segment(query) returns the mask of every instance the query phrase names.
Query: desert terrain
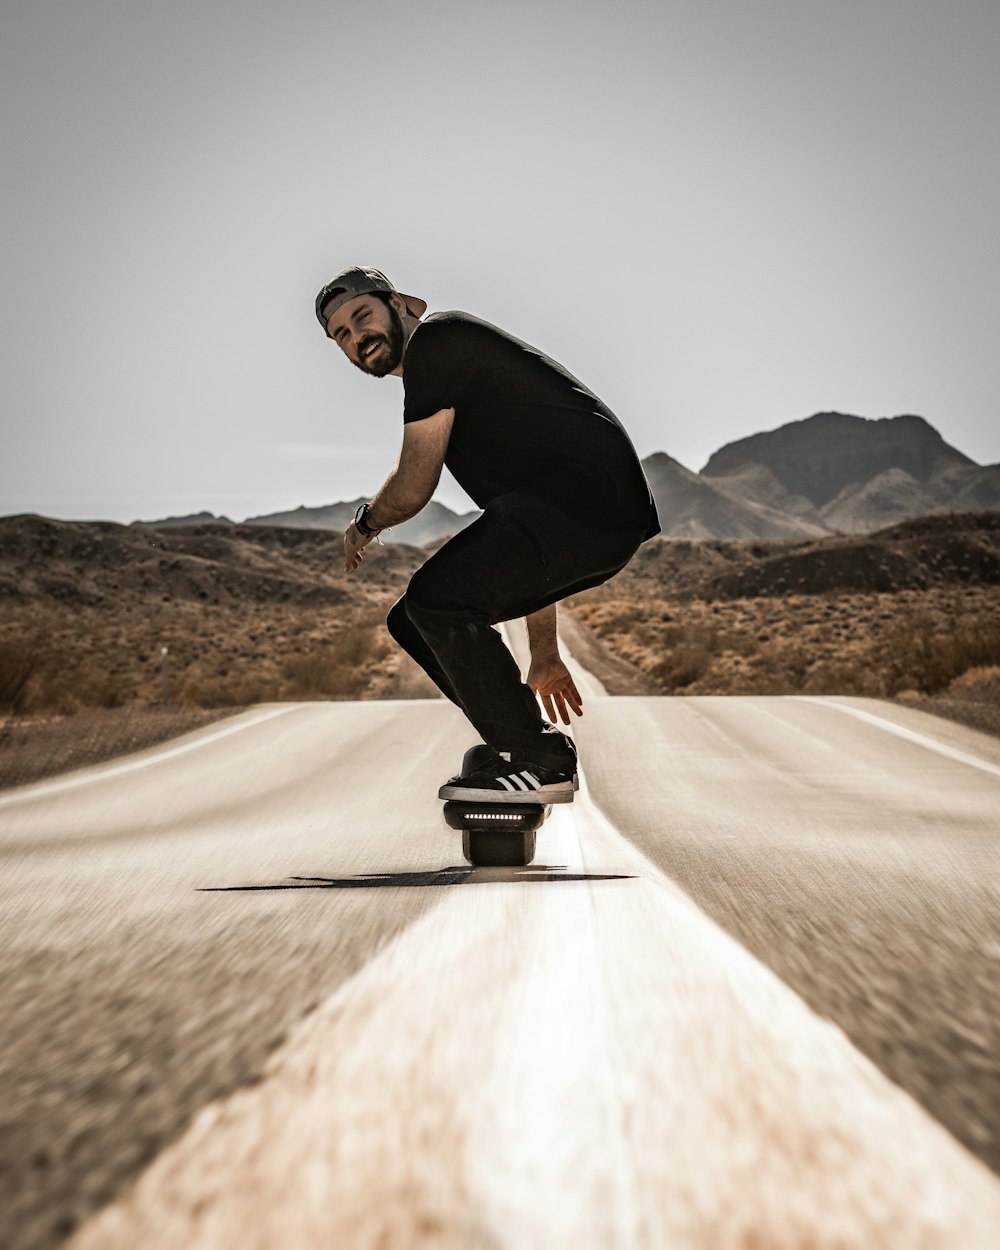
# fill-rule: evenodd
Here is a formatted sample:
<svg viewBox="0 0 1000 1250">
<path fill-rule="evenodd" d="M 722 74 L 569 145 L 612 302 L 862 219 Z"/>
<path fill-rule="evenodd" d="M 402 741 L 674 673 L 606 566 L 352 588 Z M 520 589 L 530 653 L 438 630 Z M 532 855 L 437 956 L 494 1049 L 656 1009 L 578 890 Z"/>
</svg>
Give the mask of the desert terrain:
<svg viewBox="0 0 1000 1250">
<path fill-rule="evenodd" d="M 342 569 L 341 536 L 336 531 L 212 524 L 153 529 L 22 516 L 0 519 L 0 784 L 11 785 L 143 746 L 255 703 L 287 700 L 433 697 L 437 691 L 386 634 L 384 613 L 431 550 L 397 543 L 371 546 L 363 570 L 347 578 Z M 568 643 L 614 694 L 855 694 L 908 700 L 989 731 L 1000 732 L 1000 513 L 984 512 L 921 518 L 866 535 L 777 540 L 655 539 L 612 582 L 568 601 L 562 628 Z"/>
<path fill-rule="evenodd" d="M 915 519 L 869 535 L 790 541 L 659 540 L 646 545 L 614 581 L 573 599 L 569 607 L 600 644 L 646 680 L 645 691 L 667 694 L 831 694 L 894 698 L 923 703 L 984 729 L 1000 731 L 1000 518 L 994 512 Z"/>
<path fill-rule="evenodd" d="M 336 532 L 209 525 L 159 531 L 104 523 L 77 523 L 27 516 L 0 519 L 0 785 L 15 785 L 148 746 L 254 703 L 285 700 L 414 697 L 436 693 L 424 676 L 392 643 L 383 624 L 385 612 L 427 552 L 398 544 L 373 547 L 361 576 L 348 580 L 342 570 L 342 536 Z"/>
</svg>

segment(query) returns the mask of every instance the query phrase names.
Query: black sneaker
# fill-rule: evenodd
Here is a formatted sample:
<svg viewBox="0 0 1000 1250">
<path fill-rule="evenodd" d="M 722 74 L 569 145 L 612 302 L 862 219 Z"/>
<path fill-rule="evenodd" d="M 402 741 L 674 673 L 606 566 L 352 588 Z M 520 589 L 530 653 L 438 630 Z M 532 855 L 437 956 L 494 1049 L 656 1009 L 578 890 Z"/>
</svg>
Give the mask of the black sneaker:
<svg viewBox="0 0 1000 1250">
<path fill-rule="evenodd" d="M 509 758 L 509 753 L 503 754 L 484 743 L 478 743 L 465 752 L 462 771 L 444 783 L 450 786 L 458 783 L 462 777 L 494 763 Z M 579 789 L 578 770 L 578 753 L 574 740 L 549 722 L 543 720 L 543 732 L 547 734 L 560 734 L 565 745 L 569 749 L 572 765 L 572 776 L 574 792 Z M 550 765 L 548 771 L 564 771 L 562 767 L 554 769 Z"/>
<path fill-rule="evenodd" d="M 551 723 L 543 719 L 543 731 L 547 734 L 560 734 L 565 744 L 571 752 L 573 761 L 572 774 L 574 790 L 579 790 L 578 769 L 578 752 L 573 738 Z"/>
<path fill-rule="evenodd" d="M 525 761 L 512 762 L 501 757 L 465 776 L 452 777 L 439 791 L 439 799 L 497 803 L 545 804 L 573 802 L 575 786 L 572 773 L 562 773 Z"/>
</svg>

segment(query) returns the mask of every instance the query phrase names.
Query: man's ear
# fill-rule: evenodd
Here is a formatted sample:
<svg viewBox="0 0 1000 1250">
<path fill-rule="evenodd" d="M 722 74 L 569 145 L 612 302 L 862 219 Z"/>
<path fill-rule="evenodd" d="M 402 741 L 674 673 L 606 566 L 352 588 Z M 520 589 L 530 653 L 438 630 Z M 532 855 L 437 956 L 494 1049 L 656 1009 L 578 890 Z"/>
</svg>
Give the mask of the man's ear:
<svg viewBox="0 0 1000 1250">
<path fill-rule="evenodd" d="M 409 315 L 404 301 L 397 291 L 389 293 L 389 300 L 392 306 L 401 317 Z"/>
</svg>

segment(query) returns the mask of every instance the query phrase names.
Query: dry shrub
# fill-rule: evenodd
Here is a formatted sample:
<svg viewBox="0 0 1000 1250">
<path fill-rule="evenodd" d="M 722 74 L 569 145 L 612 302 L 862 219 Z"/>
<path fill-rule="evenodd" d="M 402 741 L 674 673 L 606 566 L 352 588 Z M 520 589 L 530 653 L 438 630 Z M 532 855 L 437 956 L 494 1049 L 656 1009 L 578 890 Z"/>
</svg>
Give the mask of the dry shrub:
<svg viewBox="0 0 1000 1250">
<path fill-rule="evenodd" d="M 666 689 L 684 689 L 705 675 L 711 666 L 717 643 L 714 631 L 697 626 L 689 630 L 675 627 L 664 631 L 661 643 L 665 648 L 664 653 L 646 669 L 656 682 Z"/>
<path fill-rule="evenodd" d="M 580 609 L 580 616 L 598 636 L 602 638 L 617 634 L 632 634 L 640 624 L 644 622 L 646 614 L 644 607 L 627 602 L 604 603 L 596 602 L 584 602 Z"/>
<path fill-rule="evenodd" d="M 169 704 L 193 709 L 242 707 L 266 700 L 375 698 L 390 675 L 387 655 L 393 648 L 384 624 L 383 604 L 368 604 L 362 611 L 265 608 L 237 611 L 169 606 L 145 616 L 111 605 L 105 610 L 49 611 L 41 620 L 37 612 L 0 623 L 0 711 L 19 715 L 74 714 L 83 709 L 115 708 L 130 703 L 157 707 L 162 701 L 161 645 L 169 645 Z"/>
<path fill-rule="evenodd" d="M 239 673 L 226 677 L 186 679 L 178 690 L 175 701 L 186 707 L 208 709 L 245 707 L 255 703 L 280 701 L 283 697 L 283 691 L 277 683 L 255 674 Z"/>
<path fill-rule="evenodd" d="M 108 671 L 106 665 L 96 660 L 85 660 L 67 671 L 48 667 L 39 691 L 39 702 L 44 708 L 63 712 L 76 712 L 84 708 L 96 708 L 111 709 L 122 706 L 128 699 L 130 694 L 121 679 Z"/>
<path fill-rule="evenodd" d="M 18 713 L 27 710 L 26 701 L 30 683 L 39 666 L 39 647 L 37 638 L 13 639 L 0 640 L 0 710 Z"/>
<path fill-rule="evenodd" d="M 886 685 L 883 674 L 863 659 L 833 658 L 818 661 L 809 668 L 800 686 L 788 692 L 818 695 L 846 695 L 862 697 L 879 698 L 886 696 Z"/>
<path fill-rule="evenodd" d="M 758 670 L 772 678 L 778 687 L 794 690 L 800 687 L 810 667 L 813 658 L 805 646 L 796 642 L 787 642 L 782 640 L 767 643 L 761 646 L 756 658 Z"/>
<path fill-rule="evenodd" d="M 121 677 L 111 673 L 99 659 L 71 652 L 45 651 L 37 639 L 24 642 L 9 641 L 0 642 L 0 708 L 19 714 L 73 714 L 84 708 L 118 708 L 129 699 L 130 693 Z"/>
<path fill-rule="evenodd" d="M 282 674 L 286 682 L 286 697 L 298 699 L 330 698 L 346 699 L 359 697 L 366 691 L 373 675 L 372 669 L 385 659 L 390 647 L 389 635 L 381 621 L 368 618 L 341 628 L 330 641 L 312 645 L 302 653 L 287 657 L 282 665 Z"/>
<path fill-rule="evenodd" d="M 653 679 L 660 690 L 700 695 L 735 694 L 781 695 L 802 693 L 890 698 L 907 689 L 926 695 L 942 691 L 969 669 L 1000 666 L 1000 613 L 994 588 L 966 587 L 958 596 L 952 591 L 905 591 L 898 594 L 790 595 L 783 598 L 712 601 L 651 596 L 618 600 L 577 596 L 574 601 L 575 613 L 616 657 Z"/>
<path fill-rule="evenodd" d="M 1000 707 L 1000 665 L 974 666 L 950 683 L 947 692 L 947 697 L 980 703 L 986 703 Z"/>
<path fill-rule="evenodd" d="M 970 669 L 1000 664 L 1000 621 L 995 616 L 968 615 L 946 618 L 910 610 L 886 633 L 874 650 L 874 658 L 885 675 L 887 693 L 891 696 L 909 688 L 925 694 L 938 694 Z"/>
</svg>

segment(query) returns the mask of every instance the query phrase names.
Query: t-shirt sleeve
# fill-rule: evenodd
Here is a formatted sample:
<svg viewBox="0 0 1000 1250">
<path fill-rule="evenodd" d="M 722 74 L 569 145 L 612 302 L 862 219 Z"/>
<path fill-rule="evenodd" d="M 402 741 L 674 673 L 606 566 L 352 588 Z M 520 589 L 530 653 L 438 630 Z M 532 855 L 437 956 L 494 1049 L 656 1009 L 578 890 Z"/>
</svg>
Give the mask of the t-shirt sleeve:
<svg viewBox="0 0 1000 1250">
<path fill-rule="evenodd" d="M 404 394 L 403 419 L 404 424 L 425 419 L 444 409 L 457 407 L 460 401 L 465 372 L 463 365 L 461 336 L 455 332 L 458 328 L 446 323 L 423 323 L 415 332 L 407 348 L 403 372 Z"/>
</svg>

